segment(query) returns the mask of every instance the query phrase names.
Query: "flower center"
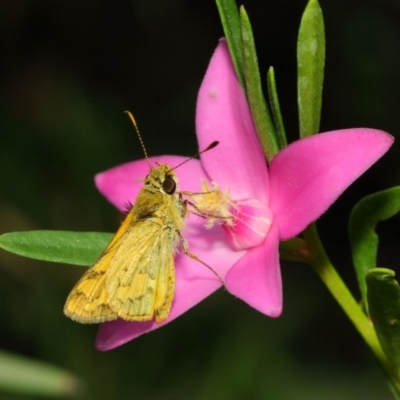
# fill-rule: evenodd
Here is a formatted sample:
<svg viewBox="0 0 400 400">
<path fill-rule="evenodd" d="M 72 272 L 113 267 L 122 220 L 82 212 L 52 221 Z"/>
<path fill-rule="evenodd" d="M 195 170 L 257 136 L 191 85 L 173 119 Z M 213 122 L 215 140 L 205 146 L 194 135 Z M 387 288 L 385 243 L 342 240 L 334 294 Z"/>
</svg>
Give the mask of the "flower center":
<svg viewBox="0 0 400 400">
<path fill-rule="evenodd" d="M 217 222 L 222 225 L 231 246 L 236 250 L 241 250 L 250 248 L 259 245 L 265 238 L 269 231 L 272 221 L 272 212 L 268 207 L 256 199 L 233 200 L 230 196 L 230 189 L 222 191 L 216 182 L 209 184 L 203 179 L 202 186 L 202 194 L 197 198 L 196 205 L 206 219 L 205 227 L 210 228 Z"/>
<path fill-rule="evenodd" d="M 232 247 L 237 250 L 242 250 L 257 246 L 263 242 L 270 229 L 273 219 L 271 209 L 256 199 L 243 199 L 235 202 L 235 206 L 231 208 L 231 212 L 234 218 L 234 223 L 231 227 L 223 223 L 223 227 L 227 235 L 229 241 Z"/>
</svg>

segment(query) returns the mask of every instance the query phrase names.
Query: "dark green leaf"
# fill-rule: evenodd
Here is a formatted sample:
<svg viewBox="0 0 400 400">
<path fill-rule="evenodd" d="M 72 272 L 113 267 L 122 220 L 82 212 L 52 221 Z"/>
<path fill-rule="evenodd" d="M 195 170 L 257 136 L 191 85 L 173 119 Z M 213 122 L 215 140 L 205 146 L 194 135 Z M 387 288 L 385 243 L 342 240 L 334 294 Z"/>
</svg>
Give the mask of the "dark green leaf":
<svg viewBox="0 0 400 400">
<path fill-rule="evenodd" d="M 287 144 L 287 140 L 279 102 L 276 84 L 274 69 L 273 67 L 270 67 L 267 74 L 267 80 L 269 100 L 270 105 L 276 131 L 276 135 L 278 143 L 280 149 L 284 148 Z"/>
<path fill-rule="evenodd" d="M 70 396 L 77 395 L 81 390 L 81 385 L 78 379 L 70 373 L 55 366 L 26 358 L 2 351 L 0 351 L 0 387 L 2 391 L 44 396 Z"/>
<path fill-rule="evenodd" d="M 52 231 L 29 231 L 27 232 L 16 232 L 4 234 L 0 236 L 0 247 L 10 252 L 26 257 L 45 261 L 56 262 L 85 266 L 89 266 L 93 264 L 111 240 L 113 235 L 108 233 L 84 232 Z"/>
<path fill-rule="evenodd" d="M 252 29 L 248 16 L 243 6 L 240 9 L 240 15 L 242 42 L 242 47 L 244 71 L 248 100 L 257 131 L 266 156 L 268 161 L 271 161 L 274 155 L 278 152 L 279 148 L 277 143 L 274 125 L 263 95 L 262 90 L 257 57 L 254 41 Z"/>
<path fill-rule="evenodd" d="M 375 229 L 378 222 L 392 217 L 400 211 L 400 187 L 395 187 L 370 195 L 364 198 L 354 207 L 350 216 L 349 225 L 349 235 L 353 261 L 363 301 L 366 306 L 366 288 L 365 277 L 368 270 L 376 267 L 378 245 L 379 241 Z"/>
<path fill-rule="evenodd" d="M 216 2 L 223 27 L 225 36 L 227 40 L 230 52 L 235 68 L 238 77 L 244 90 L 246 90 L 243 72 L 242 50 L 241 43 L 241 36 L 239 12 L 236 5 L 235 0 L 216 0 Z"/>
<path fill-rule="evenodd" d="M 306 137 L 319 132 L 319 128 L 321 111 L 325 56 L 325 37 L 323 16 L 322 11 L 317 0 L 310 0 L 303 15 L 300 27 L 297 46 L 298 90 L 299 123 L 300 125 L 300 137 Z"/>
<path fill-rule="evenodd" d="M 392 270 L 381 268 L 376 268 L 369 271 L 366 276 L 367 288 L 367 294 L 370 316 L 377 334 L 378 338 L 383 350 L 386 355 L 394 375 L 399 383 L 400 379 L 399 373 L 400 369 L 400 288 L 398 283 L 394 278 L 395 274 Z"/>
</svg>

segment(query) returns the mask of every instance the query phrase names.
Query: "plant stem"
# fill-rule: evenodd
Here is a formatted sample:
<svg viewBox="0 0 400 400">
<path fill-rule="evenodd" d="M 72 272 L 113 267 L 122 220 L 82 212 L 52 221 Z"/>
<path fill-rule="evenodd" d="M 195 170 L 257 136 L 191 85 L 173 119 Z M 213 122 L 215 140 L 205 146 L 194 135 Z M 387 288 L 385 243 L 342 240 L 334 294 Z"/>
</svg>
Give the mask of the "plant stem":
<svg viewBox="0 0 400 400">
<path fill-rule="evenodd" d="M 315 224 L 313 223 L 303 232 L 309 251 L 307 257 L 307 261 L 315 270 L 325 284 L 328 289 L 352 322 L 383 368 L 389 380 L 400 394 L 400 383 L 394 374 L 381 347 L 373 326 L 339 275 L 330 261 L 323 247 Z"/>
</svg>

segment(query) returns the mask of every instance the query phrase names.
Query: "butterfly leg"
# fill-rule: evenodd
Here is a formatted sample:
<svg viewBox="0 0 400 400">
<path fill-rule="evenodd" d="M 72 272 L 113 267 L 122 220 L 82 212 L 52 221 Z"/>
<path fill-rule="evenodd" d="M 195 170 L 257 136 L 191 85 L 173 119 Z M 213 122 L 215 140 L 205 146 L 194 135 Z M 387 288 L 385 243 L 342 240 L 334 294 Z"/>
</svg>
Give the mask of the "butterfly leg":
<svg viewBox="0 0 400 400">
<path fill-rule="evenodd" d="M 202 264 L 215 274 L 214 275 L 218 278 L 220 282 L 224 285 L 224 281 L 217 271 L 216 271 L 210 266 L 201 260 L 200 258 L 193 254 L 188 251 L 188 246 L 186 241 L 181 234 L 180 231 L 176 231 L 182 244 L 182 249 L 184 254 L 196 261 Z"/>
</svg>

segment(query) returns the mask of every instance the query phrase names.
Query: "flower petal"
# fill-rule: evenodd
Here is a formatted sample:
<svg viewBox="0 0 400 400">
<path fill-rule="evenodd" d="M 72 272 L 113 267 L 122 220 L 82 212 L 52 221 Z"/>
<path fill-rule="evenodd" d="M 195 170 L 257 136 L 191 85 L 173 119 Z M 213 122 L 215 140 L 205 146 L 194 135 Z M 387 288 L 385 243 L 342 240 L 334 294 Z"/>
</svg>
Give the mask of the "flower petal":
<svg viewBox="0 0 400 400">
<path fill-rule="evenodd" d="M 143 187 L 144 178 L 150 173 L 149 165 L 145 159 L 126 163 L 115 167 L 100 173 L 95 176 L 95 184 L 99 191 L 114 205 L 120 210 L 125 211 L 128 204 L 134 204 L 136 198 L 139 192 Z M 178 177 L 179 190 L 198 192 L 201 191 L 201 178 L 207 178 L 199 160 L 190 160 L 189 162 L 178 169 L 176 173 Z M 164 163 L 168 164 L 172 167 L 176 166 L 189 158 L 178 156 L 159 156 L 149 158 L 150 165 L 156 165 L 156 163 Z"/>
<path fill-rule="evenodd" d="M 277 225 L 274 222 L 269 233 L 265 240 L 261 245 L 251 248 L 228 272 L 225 280 L 225 284 L 228 291 L 241 299 L 259 311 L 271 317 L 278 317 L 282 311 L 282 287 L 278 248 L 279 240 L 279 233 Z"/>
<path fill-rule="evenodd" d="M 274 219 L 278 225 L 282 239 L 288 239 L 298 234 L 305 229 L 307 225 L 318 218 L 337 198 L 346 188 L 382 156 L 390 147 L 393 142 L 393 137 L 382 131 L 364 128 L 333 131 L 320 134 L 296 141 L 278 153 L 271 163 L 270 172 L 271 208 L 274 214 Z"/>
<path fill-rule="evenodd" d="M 234 216 L 234 224 L 230 226 L 226 224 L 222 226 L 227 234 L 227 238 L 233 248 L 237 250 L 246 249 L 260 245 L 264 240 L 267 235 L 272 223 L 272 212 L 267 206 L 255 199 L 248 199 L 236 202 L 235 206 L 230 209 L 231 214 Z"/>
<path fill-rule="evenodd" d="M 197 101 L 196 124 L 198 141 L 200 149 L 206 148 L 210 143 L 216 140 L 220 142 L 216 148 L 201 155 L 203 166 L 211 178 L 218 183 L 222 190 L 229 188 L 233 199 L 255 198 L 268 205 L 268 174 L 265 159 L 253 123 L 250 111 L 244 94 L 236 75 L 225 40 L 221 40 L 212 58 L 199 92 Z"/>
<path fill-rule="evenodd" d="M 100 326 L 96 343 L 98 349 L 104 351 L 113 349 L 143 334 L 163 326 L 172 321 L 208 296 L 220 287 L 221 283 L 213 272 L 200 263 L 181 253 L 175 257 L 176 271 L 176 291 L 170 315 L 166 322 L 159 324 L 154 321 L 142 322 L 130 322 L 119 320 L 105 323 Z M 197 256 L 209 265 L 223 278 L 231 266 L 243 256 L 244 252 L 233 251 L 226 243 L 225 235 L 220 227 L 215 227 L 204 234 L 203 220 L 195 216 L 191 216 L 184 234 L 189 244 L 189 251 Z"/>
</svg>

